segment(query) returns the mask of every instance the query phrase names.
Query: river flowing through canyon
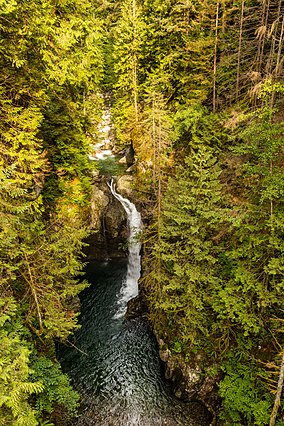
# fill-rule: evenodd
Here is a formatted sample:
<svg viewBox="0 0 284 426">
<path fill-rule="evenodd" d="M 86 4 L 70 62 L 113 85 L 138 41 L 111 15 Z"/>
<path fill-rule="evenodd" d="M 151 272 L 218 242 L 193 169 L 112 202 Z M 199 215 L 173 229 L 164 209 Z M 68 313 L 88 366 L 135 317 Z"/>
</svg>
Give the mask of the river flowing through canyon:
<svg viewBox="0 0 284 426">
<path fill-rule="evenodd" d="M 91 425 L 104 426 L 156 426 L 161 425 L 206 426 L 210 425 L 210 417 L 204 407 L 197 402 L 183 403 L 172 396 L 169 382 L 165 381 L 163 366 L 160 360 L 156 341 L 145 319 L 139 318 L 128 320 L 124 319 L 127 301 L 138 294 L 137 281 L 140 273 L 139 236 L 142 226 L 140 216 L 133 204 L 116 193 L 114 185 L 110 184 L 111 192 L 123 205 L 127 213 L 129 230 L 129 259 L 114 259 L 103 262 L 90 262 L 86 268 L 86 279 L 92 285 L 81 294 L 81 313 L 80 320 L 81 328 L 76 332 L 72 346 L 60 349 L 60 361 L 65 371 L 71 376 L 74 386 L 81 393 L 82 402 L 80 415 L 74 426 L 87 426 Z"/>
</svg>

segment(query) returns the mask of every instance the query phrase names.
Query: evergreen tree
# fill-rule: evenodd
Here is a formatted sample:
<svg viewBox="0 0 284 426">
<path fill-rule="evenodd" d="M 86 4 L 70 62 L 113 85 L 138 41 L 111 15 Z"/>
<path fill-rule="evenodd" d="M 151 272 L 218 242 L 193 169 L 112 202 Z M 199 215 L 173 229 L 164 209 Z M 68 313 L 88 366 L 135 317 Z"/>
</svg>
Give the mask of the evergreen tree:
<svg viewBox="0 0 284 426">
<path fill-rule="evenodd" d="M 245 127 L 240 134 L 241 138 L 234 150 L 239 162 L 235 185 L 242 189 L 236 198 L 239 202 L 235 206 L 235 218 L 232 222 L 229 241 L 221 259 L 221 270 L 222 284 L 213 295 L 213 306 L 216 316 L 215 325 L 223 329 L 223 341 L 227 350 L 222 357 L 223 369 L 225 377 L 220 384 L 220 393 L 224 400 L 221 416 L 225 424 L 253 424 L 264 425 L 268 424 L 272 402 L 268 384 L 274 383 L 269 372 L 279 364 L 278 345 L 283 348 L 283 337 L 280 324 L 282 320 L 283 252 L 283 228 L 282 224 L 283 198 L 283 123 L 273 122 L 273 112 L 268 105 L 273 91 L 282 91 L 281 85 L 272 85 L 268 82 L 262 91 L 264 105 Z M 235 398 L 238 387 L 238 399 Z M 239 386 L 242 381 L 244 386 Z"/>
<path fill-rule="evenodd" d="M 144 1 L 143 10 L 148 31 L 143 63 L 145 67 L 146 75 L 155 76 L 156 81 L 159 85 L 159 89 L 175 110 L 181 105 L 194 104 L 205 101 L 211 95 L 212 77 L 213 40 L 210 22 L 210 17 L 212 10 L 211 2 L 197 2 L 193 3 L 186 0 L 181 0 L 177 2 L 156 0 L 155 2 Z"/>
<path fill-rule="evenodd" d="M 20 310 L 14 298 L 2 288 L 0 303 L 0 334 L 1 338 L 0 343 L 1 354 L 0 359 L 0 388 L 1 392 L 0 401 L 0 424 L 4 426 L 9 425 L 17 425 L 34 426 L 39 425 L 47 414 L 52 412 L 56 404 L 61 404 L 61 409 L 66 406 L 66 410 L 71 416 L 77 408 L 78 400 L 78 394 L 72 390 L 69 379 L 61 371 L 59 365 L 42 357 L 38 359 L 34 360 L 36 357 L 32 350 L 32 346 L 30 342 L 30 333 L 23 323 L 20 314 Z M 32 408 L 30 403 L 32 400 L 36 402 Z"/>
<path fill-rule="evenodd" d="M 1 327 L 0 331 L 3 356 L 0 375 L 1 399 L 0 424 L 36 425 L 44 418 L 49 418 L 56 404 L 62 404 L 74 411 L 77 398 L 55 362 L 53 338 L 65 339 L 76 326 L 76 314 L 71 307 L 71 301 L 84 287 L 84 283 L 78 283 L 78 277 L 83 265 L 81 260 L 83 241 L 87 234 L 86 222 L 90 180 L 88 174 L 89 167 L 87 162 L 88 144 L 87 131 L 92 134 L 100 107 L 100 99 L 97 93 L 103 69 L 101 49 L 100 23 L 93 15 L 92 3 L 79 0 L 56 2 L 42 0 L 6 1 L 1 3 L 0 20 L 2 37 L 0 49 L 1 53 L 1 93 L 0 188 L 0 225 Z M 41 366 L 36 362 L 41 351 L 51 358 L 49 368 L 45 370 L 45 380 L 51 379 L 58 387 L 58 395 L 43 389 L 45 384 L 40 375 Z M 71 404 L 63 397 L 69 393 Z M 33 359 L 34 373 L 30 366 Z M 42 396 L 37 399 L 38 391 Z"/>
<path fill-rule="evenodd" d="M 145 29 L 141 8 L 137 0 L 125 0 L 121 6 L 121 16 L 117 23 L 115 30 L 114 57 L 115 63 L 114 68 L 116 76 L 115 91 L 115 103 L 114 116 L 117 129 L 118 140 L 124 144 L 132 142 L 136 148 L 136 140 L 139 134 L 139 127 L 140 115 L 139 106 L 140 76 L 142 72 L 140 65 L 142 54 L 143 41 Z"/>
<path fill-rule="evenodd" d="M 206 344 L 202 336 L 209 336 L 211 326 L 210 313 L 211 295 L 213 290 L 220 285 L 217 260 L 220 248 L 215 244 L 217 236 L 226 223 L 226 211 L 221 193 L 221 185 L 219 181 L 220 171 L 211 150 L 201 146 L 196 151 L 192 150 L 191 155 L 185 158 L 185 165 L 177 170 L 176 177 L 170 179 L 163 203 L 162 217 L 159 242 L 155 246 L 153 254 L 155 258 L 159 258 L 160 270 L 156 269 L 151 277 L 151 291 L 150 298 L 152 307 L 155 311 L 154 320 L 156 327 L 160 332 L 166 326 L 169 341 L 175 350 L 189 351 L 196 344 L 201 348 L 201 341 Z"/>
<path fill-rule="evenodd" d="M 25 424 L 28 426 L 36 426 L 38 423 L 36 419 L 36 413 L 28 403 L 28 399 L 31 394 L 38 393 L 43 390 L 43 385 L 39 381 L 33 382 L 28 378 L 31 371 L 29 364 L 29 358 L 30 352 L 28 343 L 21 337 L 22 331 L 20 323 L 13 325 L 10 324 L 11 319 L 15 314 L 17 307 L 13 298 L 8 296 L 4 297 L 2 296 L 0 302 L 0 334 L 1 338 L 0 343 L 1 352 L 0 385 L 1 394 L 0 401 L 0 425 L 19 424 Z"/>
<path fill-rule="evenodd" d="M 241 323 L 245 333 L 252 331 L 258 332 L 274 310 L 278 311 L 281 302 L 279 298 L 283 282 L 283 272 L 282 268 L 283 252 L 282 240 L 283 236 L 282 218 L 283 200 L 283 173 L 281 161 L 283 154 L 283 125 L 271 122 L 271 110 L 265 106 L 259 114 L 259 118 L 246 127 L 242 134 L 245 143 L 236 146 L 235 151 L 246 158 L 243 165 L 242 184 L 248 201 L 239 212 L 240 216 L 234 227 L 230 257 L 232 266 L 226 290 L 222 290 L 223 295 L 227 300 L 222 302 L 222 298 L 216 302 L 216 309 L 219 315 Z"/>
<path fill-rule="evenodd" d="M 268 423 L 273 400 L 268 384 L 272 382 L 270 370 L 276 371 L 281 362 L 282 354 L 276 347 L 283 347 L 282 323 L 283 247 L 282 205 L 283 201 L 283 124 L 269 105 L 274 93 L 274 98 L 282 93 L 282 85 L 267 83 L 263 86 L 262 97 L 263 107 L 255 113 L 249 115 L 237 130 L 233 153 L 225 150 L 229 140 L 222 138 L 222 131 L 216 127 L 218 120 L 215 114 L 204 116 L 204 107 L 181 108 L 177 113 L 175 127 L 178 137 L 174 147 L 176 161 L 184 161 L 183 168 L 175 167 L 175 178 L 170 178 L 167 189 L 162 200 L 160 232 L 156 234 L 156 245 L 151 252 L 152 270 L 147 278 L 151 315 L 155 328 L 173 352 L 181 352 L 187 359 L 194 360 L 197 353 L 205 365 L 214 359 L 224 376 L 220 383 L 220 395 L 224 398 L 219 422 L 225 425 L 253 424 L 264 425 Z M 214 159 L 221 146 L 224 152 Z M 282 382 L 281 370 L 279 374 L 280 387 Z M 276 404 L 279 408 L 279 390 Z"/>
</svg>

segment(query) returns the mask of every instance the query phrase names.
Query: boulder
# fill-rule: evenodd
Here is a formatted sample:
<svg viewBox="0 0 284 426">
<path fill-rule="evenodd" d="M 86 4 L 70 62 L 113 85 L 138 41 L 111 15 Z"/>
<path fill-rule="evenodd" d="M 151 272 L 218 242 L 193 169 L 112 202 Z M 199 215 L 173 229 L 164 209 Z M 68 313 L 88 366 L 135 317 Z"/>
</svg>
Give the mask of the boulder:
<svg viewBox="0 0 284 426">
<path fill-rule="evenodd" d="M 202 363 L 201 357 L 197 355 L 195 359 L 190 362 L 185 361 L 181 354 L 172 353 L 163 340 L 156 335 L 159 348 L 160 359 L 165 363 L 165 375 L 172 383 L 174 393 L 177 398 L 185 401 L 189 401 L 193 399 L 201 402 L 205 405 L 212 416 L 211 426 L 217 425 L 217 414 L 220 404 L 220 398 L 218 394 L 218 388 L 217 384 L 220 380 L 220 376 L 215 374 L 205 373 L 201 367 Z M 214 364 L 211 369 L 214 370 Z"/>
<path fill-rule="evenodd" d="M 133 181 L 133 177 L 129 175 L 121 175 L 123 176 L 119 177 L 116 183 L 117 192 L 123 196 L 124 197 L 129 198 L 133 197 L 133 190 L 132 185 Z"/>
<path fill-rule="evenodd" d="M 122 206 L 117 200 L 113 198 L 109 203 L 107 208 L 105 212 L 104 218 L 105 230 L 109 239 L 114 240 L 120 237 L 124 240 L 127 238 L 126 219 L 126 213 Z"/>
<path fill-rule="evenodd" d="M 134 298 L 129 300 L 127 304 L 127 311 L 125 315 L 125 319 L 129 320 L 142 317 L 147 318 L 147 313 L 148 311 L 147 304 L 144 298 L 140 294 Z"/>
<path fill-rule="evenodd" d="M 105 191 L 101 190 L 98 185 L 94 184 L 92 188 L 91 207 L 91 223 L 90 225 L 91 229 L 94 229 L 100 232 L 101 232 L 101 219 L 102 215 L 104 212 L 110 201 L 109 196 L 105 194 Z"/>
<path fill-rule="evenodd" d="M 107 184 L 107 179 L 103 178 L 99 178 L 93 183 L 90 217 L 90 227 L 94 231 L 87 241 L 89 245 L 86 253 L 89 259 L 103 259 L 111 257 L 116 257 L 125 256 L 126 253 L 123 247 L 125 247 L 128 233 L 126 215 L 125 211 L 120 203 L 112 195 Z"/>
<path fill-rule="evenodd" d="M 124 156 L 125 157 L 121 157 L 118 162 L 120 164 L 126 164 L 126 157 Z"/>
<path fill-rule="evenodd" d="M 132 143 L 126 147 L 125 152 L 126 163 L 128 167 L 132 166 L 134 164 L 135 160 L 135 152 Z"/>
</svg>

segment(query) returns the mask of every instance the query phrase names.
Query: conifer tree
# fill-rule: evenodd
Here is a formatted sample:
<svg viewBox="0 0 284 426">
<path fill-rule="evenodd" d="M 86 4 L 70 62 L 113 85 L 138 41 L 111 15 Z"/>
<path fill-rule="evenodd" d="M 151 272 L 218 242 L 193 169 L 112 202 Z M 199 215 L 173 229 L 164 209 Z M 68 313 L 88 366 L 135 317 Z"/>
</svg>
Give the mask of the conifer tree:
<svg viewBox="0 0 284 426">
<path fill-rule="evenodd" d="M 197 2 L 193 3 L 186 0 L 181 0 L 177 2 L 157 0 L 153 2 L 145 1 L 143 6 L 149 37 L 145 54 L 145 64 L 147 75 L 154 76 L 159 84 L 159 89 L 167 100 L 173 103 L 173 109 L 181 105 L 187 105 L 205 101 L 212 93 L 212 66 L 214 38 L 210 23 L 210 17 L 212 10 L 211 2 Z"/>
<path fill-rule="evenodd" d="M 17 307 L 14 299 L 6 295 L 6 297 L 2 294 L 0 301 L 0 346 L 1 350 L 0 361 L 0 423 L 2 425 L 7 425 L 24 424 L 28 426 L 34 426 L 38 425 L 36 410 L 32 409 L 28 402 L 30 395 L 42 392 L 43 388 L 42 382 L 37 381 L 33 383 L 30 379 L 31 369 L 29 365 L 29 361 L 30 351 L 28 342 L 23 339 L 23 330 L 20 322 L 14 324 L 12 319 L 15 315 Z"/>
<path fill-rule="evenodd" d="M 245 424 L 255 424 L 264 425 L 268 424 L 273 401 L 269 391 L 274 382 L 269 371 L 280 364 L 278 352 L 283 346 L 283 338 L 280 324 L 283 320 L 282 315 L 283 257 L 283 228 L 282 224 L 283 198 L 283 122 L 276 122 L 269 104 L 272 92 L 278 92 L 283 90 L 281 86 L 268 82 L 264 85 L 262 93 L 263 107 L 253 116 L 240 133 L 241 139 L 233 149 L 238 156 L 239 166 L 235 184 L 242 188 L 242 194 L 237 196 L 239 201 L 234 208 L 235 214 L 230 231 L 229 243 L 221 258 L 222 286 L 215 290 L 213 307 L 216 317 L 215 324 L 223 324 L 223 331 L 227 330 L 227 350 L 222 357 L 222 366 L 225 376 L 220 385 L 220 392 L 224 402 L 221 418 L 228 422 L 241 421 Z M 271 421 L 275 421 L 279 400 L 279 391 L 272 414 Z M 238 399 L 232 405 L 238 387 Z M 281 385 L 281 371 L 278 379 Z"/>
<path fill-rule="evenodd" d="M 155 272 L 151 278 L 151 293 L 150 298 L 156 312 L 154 320 L 158 331 L 165 326 L 171 343 L 186 351 L 195 344 L 199 344 L 203 334 L 208 337 L 210 328 L 210 295 L 215 287 L 220 285 L 218 274 L 217 258 L 219 249 L 215 244 L 214 239 L 226 221 L 225 214 L 226 210 L 222 201 L 221 186 L 219 179 L 220 171 L 217 165 L 216 160 L 208 148 L 201 146 L 185 158 L 184 166 L 179 168 L 176 173 L 176 178 L 171 178 L 164 198 L 159 243 L 154 246 L 154 257 L 159 257 L 161 262 L 161 269 Z"/>
<path fill-rule="evenodd" d="M 0 423 L 34 425 L 41 421 L 44 404 L 39 408 L 35 408 L 36 392 L 43 392 L 42 382 L 32 381 L 31 358 L 36 359 L 46 343 L 53 367 L 46 370 L 46 380 L 56 368 L 53 338 L 65 339 L 76 325 L 76 314 L 70 306 L 73 297 L 80 292 L 85 284 L 78 284 L 78 275 L 82 268 L 81 253 L 83 239 L 87 236 L 86 224 L 89 183 L 87 158 L 88 146 L 86 132 L 95 122 L 98 112 L 88 117 L 89 111 L 99 108 L 98 85 L 103 71 L 101 48 L 100 24 L 94 17 L 91 2 L 78 0 L 65 2 L 29 1 L 2 1 L 0 11 L 1 33 L 1 93 L 0 188 L 0 272 L 1 338 L 4 360 L 1 364 L 0 382 L 1 392 Z M 47 419 L 56 404 L 51 394 L 42 398 L 48 406 Z M 67 384 L 59 398 L 64 406 L 68 404 L 62 395 L 71 388 Z M 62 372 L 57 368 L 55 383 L 63 379 Z"/>
<path fill-rule="evenodd" d="M 273 123 L 271 119 L 272 110 L 268 106 L 271 90 L 269 83 L 264 89 L 263 93 L 266 98 L 266 105 L 258 113 L 258 118 L 245 128 L 242 135 L 244 142 L 234 148 L 237 153 L 243 155 L 245 159 L 242 172 L 242 185 L 245 189 L 246 203 L 239 213 L 239 218 L 235 223 L 233 232 L 230 257 L 232 262 L 231 271 L 226 286 L 221 290 L 222 296 L 216 303 L 216 309 L 219 314 L 219 318 L 230 318 L 236 323 L 240 324 L 244 333 L 259 333 L 265 323 L 273 312 L 277 312 L 281 304 L 280 294 L 283 282 L 283 271 L 282 267 L 283 255 L 283 246 L 281 242 L 283 237 L 282 217 L 283 201 L 283 169 L 282 165 L 283 149 L 283 123 Z"/>
<path fill-rule="evenodd" d="M 135 141 L 139 134 L 139 123 L 140 119 L 139 114 L 140 80 L 140 76 L 142 72 L 140 64 L 142 55 L 143 42 L 145 27 L 141 10 L 138 0 L 123 0 L 121 7 L 121 16 L 117 23 L 115 31 L 114 57 L 115 63 L 114 68 L 116 76 L 115 91 L 115 104 L 114 117 L 117 124 L 118 138 L 123 144 L 132 142 L 136 146 Z"/>
</svg>

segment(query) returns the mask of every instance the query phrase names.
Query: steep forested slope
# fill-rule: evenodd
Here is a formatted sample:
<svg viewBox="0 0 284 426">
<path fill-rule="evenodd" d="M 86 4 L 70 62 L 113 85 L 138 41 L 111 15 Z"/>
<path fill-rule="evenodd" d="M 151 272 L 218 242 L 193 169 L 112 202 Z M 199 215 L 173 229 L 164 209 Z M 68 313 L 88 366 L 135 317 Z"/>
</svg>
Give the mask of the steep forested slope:
<svg viewBox="0 0 284 426">
<path fill-rule="evenodd" d="M 100 103 L 96 93 L 102 70 L 100 47 L 100 25 L 94 17 L 90 2 L 82 1 L 0 1 L 1 33 L 1 80 L 0 205 L 0 274 L 1 278 L 0 315 L 1 330 L 0 347 L 0 425 L 37 425 L 43 418 L 48 419 L 56 407 L 62 406 L 71 414 L 76 410 L 78 395 L 70 388 L 69 381 L 55 362 L 54 339 L 65 339 L 76 326 L 76 314 L 70 303 L 73 298 L 86 284 L 78 284 L 77 276 L 82 267 L 79 257 L 82 247 L 82 240 L 87 236 L 86 210 L 85 206 L 89 196 L 88 162 L 87 158 L 88 142 L 86 134 L 95 118 L 92 112 Z M 90 109 L 90 96 L 93 104 Z"/>
<path fill-rule="evenodd" d="M 132 141 L 138 157 L 138 182 L 148 188 L 148 212 L 152 212 L 145 243 L 144 267 L 147 271 L 146 281 L 153 325 L 173 353 L 178 353 L 191 363 L 198 358 L 205 371 L 214 367 L 210 374 L 217 374 L 223 402 L 219 418 L 220 424 L 268 425 L 273 405 L 283 350 L 283 187 L 283 44 L 284 26 L 282 2 L 178 1 L 128 1 L 122 2 L 120 17 L 113 31 L 119 35 L 115 52 L 115 93 L 117 109 L 115 118 L 121 143 Z M 275 421 L 276 405 L 271 420 L 271 426 Z"/>
<path fill-rule="evenodd" d="M 75 325 L 76 315 L 68 302 L 83 288 L 75 279 L 82 267 L 78 259 L 86 233 L 85 214 L 89 191 L 89 167 L 87 161 L 88 137 L 94 133 L 101 102 L 98 91 L 111 91 L 114 99 L 112 113 L 116 128 L 118 145 L 132 144 L 136 153 L 136 182 L 147 210 L 144 259 L 145 281 L 153 326 L 173 353 L 178 353 L 187 361 L 199 360 L 205 373 L 218 376 L 222 404 L 218 422 L 225 425 L 267 425 L 272 411 L 284 344 L 282 328 L 283 318 L 283 66 L 284 6 L 281 0 L 220 1 L 158 0 L 83 1 L 79 0 L 1 0 L 1 123 L 0 180 L 1 356 L 1 424 L 37 425 L 42 418 L 49 418 L 56 405 L 64 405 L 72 412 L 76 405 L 76 398 L 58 367 L 49 360 L 54 358 L 53 339 L 66 338 Z M 275 424 L 275 415 L 278 410 L 278 426 L 284 413 L 275 404 L 270 426 Z"/>
</svg>

